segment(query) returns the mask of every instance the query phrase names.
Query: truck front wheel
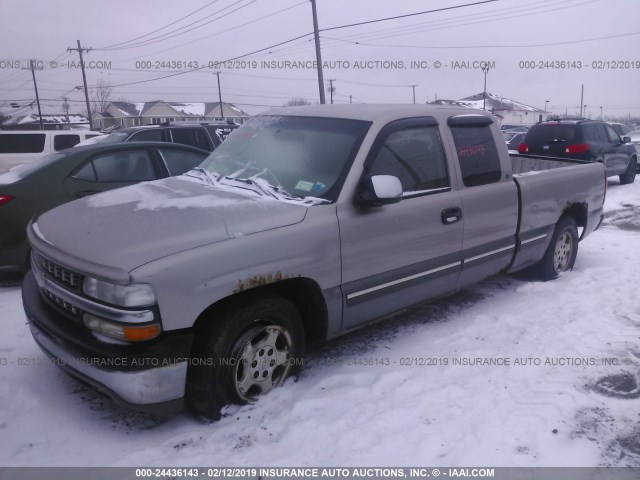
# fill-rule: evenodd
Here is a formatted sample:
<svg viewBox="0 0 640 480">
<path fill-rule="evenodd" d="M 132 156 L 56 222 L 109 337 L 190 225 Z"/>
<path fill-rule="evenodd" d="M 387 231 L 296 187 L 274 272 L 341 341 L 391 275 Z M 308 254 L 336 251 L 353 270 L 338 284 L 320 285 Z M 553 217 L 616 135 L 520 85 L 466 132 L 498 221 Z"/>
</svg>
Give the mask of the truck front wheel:
<svg viewBox="0 0 640 480">
<path fill-rule="evenodd" d="M 212 420 L 220 419 L 222 409 L 225 405 L 250 403 L 281 384 L 298 369 L 304 349 L 304 336 L 298 311 L 288 300 L 278 297 L 256 299 L 248 304 L 226 309 L 219 319 L 214 319 L 214 324 L 197 332 L 187 377 L 187 403 L 196 415 Z"/>
<path fill-rule="evenodd" d="M 562 217 L 556 225 L 549 245 L 541 261 L 534 267 L 534 271 L 537 276 L 545 281 L 555 279 L 563 272 L 573 269 L 574 264 L 577 256 L 578 246 L 578 235 L 576 222 L 573 218 L 567 217 Z"/>
</svg>

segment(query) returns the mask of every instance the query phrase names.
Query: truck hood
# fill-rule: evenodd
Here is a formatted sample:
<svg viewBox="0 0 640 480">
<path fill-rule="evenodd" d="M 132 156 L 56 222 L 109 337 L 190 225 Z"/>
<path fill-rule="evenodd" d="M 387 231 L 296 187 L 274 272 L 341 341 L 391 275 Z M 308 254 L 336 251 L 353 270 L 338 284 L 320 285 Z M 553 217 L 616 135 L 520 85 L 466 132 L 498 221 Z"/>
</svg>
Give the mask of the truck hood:
<svg viewBox="0 0 640 480">
<path fill-rule="evenodd" d="M 306 214 L 307 206 L 265 197 L 241 188 L 219 188 L 175 177 L 152 182 L 147 182 L 80 199 L 51 210 L 37 218 L 35 229 L 38 237 L 56 249 L 88 262 L 127 271 L 154 260 L 190 249 L 240 236 L 277 228 L 301 222 Z"/>
</svg>

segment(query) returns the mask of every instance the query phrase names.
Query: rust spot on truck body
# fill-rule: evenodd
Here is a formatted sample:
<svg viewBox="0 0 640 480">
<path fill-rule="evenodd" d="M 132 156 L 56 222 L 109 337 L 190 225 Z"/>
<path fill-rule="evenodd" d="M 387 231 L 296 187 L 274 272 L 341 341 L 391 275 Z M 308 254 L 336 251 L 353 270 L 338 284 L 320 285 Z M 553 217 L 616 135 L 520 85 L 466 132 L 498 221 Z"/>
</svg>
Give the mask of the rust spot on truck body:
<svg viewBox="0 0 640 480">
<path fill-rule="evenodd" d="M 290 278 L 288 275 L 286 275 L 279 271 L 273 273 L 269 273 L 261 275 L 255 275 L 251 276 L 244 280 L 238 280 L 238 281 L 234 290 L 234 293 L 238 293 L 254 288 L 274 283 Z"/>
</svg>

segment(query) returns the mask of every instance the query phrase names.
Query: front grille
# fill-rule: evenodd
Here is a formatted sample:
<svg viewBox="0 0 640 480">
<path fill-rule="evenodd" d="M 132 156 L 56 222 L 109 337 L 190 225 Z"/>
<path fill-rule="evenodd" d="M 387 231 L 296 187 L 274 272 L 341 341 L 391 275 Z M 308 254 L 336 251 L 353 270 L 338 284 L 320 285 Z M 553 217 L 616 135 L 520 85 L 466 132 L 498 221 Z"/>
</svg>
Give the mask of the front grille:
<svg viewBox="0 0 640 480">
<path fill-rule="evenodd" d="M 45 296 L 56 306 L 61 309 L 65 311 L 65 313 L 70 314 L 74 317 L 79 318 L 81 311 L 77 307 L 66 301 L 62 299 L 50 291 L 43 287 L 42 291 Z"/>
<path fill-rule="evenodd" d="M 61 266 L 34 252 L 35 259 L 42 271 L 52 277 L 52 278 L 75 291 L 79 290 L 81 278 L 80 275 Z"/>
</svg>

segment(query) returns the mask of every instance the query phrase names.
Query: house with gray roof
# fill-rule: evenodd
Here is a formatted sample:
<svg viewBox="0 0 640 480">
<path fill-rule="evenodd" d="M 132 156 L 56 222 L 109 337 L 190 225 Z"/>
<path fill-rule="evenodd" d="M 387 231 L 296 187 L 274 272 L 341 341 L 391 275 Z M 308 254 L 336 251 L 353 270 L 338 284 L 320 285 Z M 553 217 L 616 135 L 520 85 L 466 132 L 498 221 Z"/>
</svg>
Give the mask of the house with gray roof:
<svg viewBox="0 0 640 480">
<path fill-rule="evenodd" d="M 222 102 L 222 107 L 219 102 L 167 102 L 160 100 L 156 101 L 132 103 L 128 102 L 109 102 L 103 111 L 94 113 L 94 129 L 105 129 L 117 127 L 130 127 L 144 125 L 160 124 L 165 122 L 196 121 L 231 121 L 241 124 L 248 118 L 248 114 L 233 104 Z"/>
</svg>

